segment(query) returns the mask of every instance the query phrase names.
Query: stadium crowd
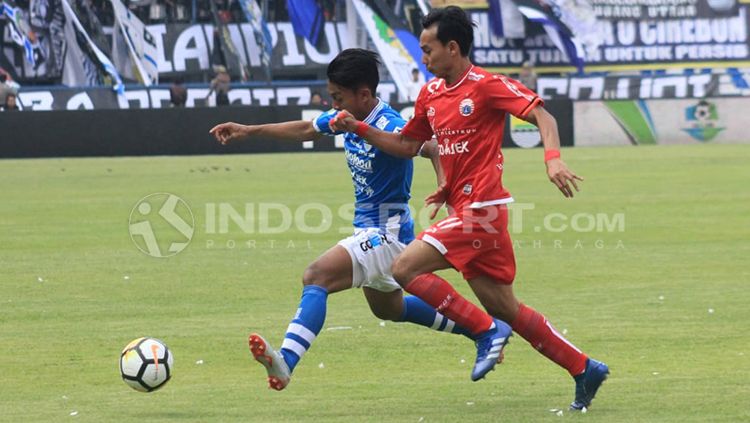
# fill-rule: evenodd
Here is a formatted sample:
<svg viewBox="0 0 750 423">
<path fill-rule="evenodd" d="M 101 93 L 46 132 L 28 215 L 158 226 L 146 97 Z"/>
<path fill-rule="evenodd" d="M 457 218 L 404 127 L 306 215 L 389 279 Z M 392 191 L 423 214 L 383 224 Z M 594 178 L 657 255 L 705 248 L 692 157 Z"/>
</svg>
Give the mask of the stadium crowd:
<svg viewBox="0 0 750 423">
<path fill-rule="evenodd" d="M 146 24 L 173 23 L 210 23 L 212 20 L 210 0 L 128 0 L 123 3 Z M 246 22 L 239 0 L 213 0 L 217 8 L 220 17 L 225 23 Z M 90 4 L 91 8 L 104 26 L 113 25 L 114 17 L 110 0 L 81 0 Z M 268 1 L 268 17 L 270 21 L 285 21 L 289 19 L 287 8 L 285 1 Z M 336 14 L 336 7 L 342 7 L 340 0 L 318 0 L 319 5 L 323 8 L 326 20 L 332 20 Z"/>
</svg>

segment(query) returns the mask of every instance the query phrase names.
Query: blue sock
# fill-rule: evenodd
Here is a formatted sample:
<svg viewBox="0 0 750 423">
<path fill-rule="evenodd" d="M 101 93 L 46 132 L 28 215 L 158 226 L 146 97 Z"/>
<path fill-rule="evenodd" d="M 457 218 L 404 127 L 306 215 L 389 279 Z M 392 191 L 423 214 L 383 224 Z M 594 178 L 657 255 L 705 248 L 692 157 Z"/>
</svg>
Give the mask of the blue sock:
<svg viewBox="0 0 750 423">
<path fill-rule="evenodd" d="M 415 296 L 405 296 L 403 300 L 403 311 L 401 317 L 396 321 L 405 322 L 410 322 L 440 331 L 460 334 L 473 339 L 472 334 L 464 328 L 455 324 L 455 322 L 442 315 L 429 305 L 419 298 Z"/>
<path fill-rule="evenodd" d="M 290 369 L 293 370 L 303 355 L 308 350 L 324 324 L 326 313 L 328 291 L 320 286 L 309 285 L 304 287 L 300 303 L 294 318 L 288 327 L 280 352 L 283 356 Z"/>
</svg>

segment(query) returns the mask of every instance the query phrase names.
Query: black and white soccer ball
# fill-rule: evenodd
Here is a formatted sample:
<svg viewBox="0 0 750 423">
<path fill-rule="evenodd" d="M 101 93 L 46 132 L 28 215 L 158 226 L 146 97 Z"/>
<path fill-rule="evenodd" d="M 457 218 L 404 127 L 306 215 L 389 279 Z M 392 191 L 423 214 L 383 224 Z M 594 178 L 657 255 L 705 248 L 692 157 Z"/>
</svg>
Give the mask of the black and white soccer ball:
<svg viewBox="0 0 750 423">
<path fill-rule="evenodd" d="M 121 375 L 125 383 L 137 391 L 146 392 L 151 392 L 160 388 L 166 384 L 171 377 L 173 366 L 173 355 L 166 345 L 161 341 L 154 338 L 143 337 L 131 341 L 122 351 L 120 359 L 120 367 Z"/>
<path fill-rule="evenodd" d="M 711 107 L 709 103 L 705 102 L 701 102 L 695 107 L 694 116 L 698 121 L 703 122 L 710 120 L 711 116 Z"/>
</svg>

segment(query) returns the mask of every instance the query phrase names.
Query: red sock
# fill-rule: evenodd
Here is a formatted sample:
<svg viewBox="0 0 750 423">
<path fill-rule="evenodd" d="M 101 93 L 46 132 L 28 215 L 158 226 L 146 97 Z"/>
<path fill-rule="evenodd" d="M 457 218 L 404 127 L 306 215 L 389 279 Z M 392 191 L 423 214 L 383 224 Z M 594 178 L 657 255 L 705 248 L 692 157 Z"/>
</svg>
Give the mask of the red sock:
<svg viewBox="0 0 750 423">
<path fill-rule="evenodd" d="M 493 318 L 475 305 L 460 295 L 447 281 L 432 273 L 427 273 L 418 276 L 405 286 L 406 291 L 418 297 L 460 326 L 465 328 L 475 335 L 488 330 L 493 324 Z"/>
<path fill-rule="evenodd" d="M 580 374 L 585 370 L 587 356 L 584 354 L 557 332 L 542 314 L 523 304 L 520 304 L 519 312 L 512 324 L 512 328 L 542 354 L 565 369 L 573 376 Z"/>
</svg>

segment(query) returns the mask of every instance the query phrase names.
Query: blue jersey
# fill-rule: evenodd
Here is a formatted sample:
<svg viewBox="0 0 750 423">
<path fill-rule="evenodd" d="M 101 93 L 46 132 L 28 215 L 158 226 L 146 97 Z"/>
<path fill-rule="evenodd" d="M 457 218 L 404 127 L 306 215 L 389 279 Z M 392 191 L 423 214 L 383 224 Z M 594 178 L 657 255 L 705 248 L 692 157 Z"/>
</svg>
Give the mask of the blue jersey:
<svg viewBox="0 0 750 423">
<path fill-rule="evenodd" d="M 399 241 L 409 244 L 414 238 L 414 224 L 408 208 L 413 171 L 412 159 L 402 159 L 387 154 L 370 145 L 354 133 L 345 132 L 344 136 L 345 140 L 345 154 L 352 177 L 356 201 L 353 224 L 355 228 L 379 228 L 398 235 Z M 383 101 L 379 100 L 377 105 L 363 122 L 384 131 L 399 132 L 406 122 L 400 114 Z M 337 115 L 338 110 L 333 109 L 322 114 L 312 122 L 314 127 L 320 134 L 334 135 L 329 124 L 331 119 Z"/>
</svg>

